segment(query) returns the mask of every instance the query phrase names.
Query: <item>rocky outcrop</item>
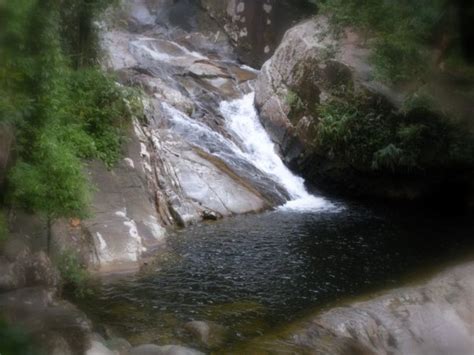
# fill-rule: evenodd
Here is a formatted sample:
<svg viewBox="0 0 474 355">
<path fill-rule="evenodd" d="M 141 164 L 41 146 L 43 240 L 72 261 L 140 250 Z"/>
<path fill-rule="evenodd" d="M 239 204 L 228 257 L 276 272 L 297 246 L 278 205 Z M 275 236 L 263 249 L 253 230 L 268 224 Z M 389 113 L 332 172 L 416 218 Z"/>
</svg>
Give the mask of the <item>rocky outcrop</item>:
<svg viewBox="0 0 474 355">
<path fill-rule="evenodd" d="M 316 12 L 316 8 L 311 2 L 304 0 L 295 1 L 269 0 L 260 1 L 248 0 L 199 0 L 202 6 L 221 26 L 228 35 L 236 49 L 240 60 L 249 65 L 259 68 L 271 55 L 279 43 L 285 31 L 295 22 L 305 17 L 310 16 Z"/>
<path fill-rule="evenodd" d="M 138 270 L 144 260 L 159 250 L 165 244 L 165 229 L 162 224 L 154 196 L 148 188 L 146 175 L 141 165 L 141 144 L 134 134 L 130 134 L 130 138 L 124 147 L 122 160 L 111 170 L 107 169 L 103 163 L 97 161 L 89 163 L 87 169 L 88 176 L 94 189 L 94 195 L 91 207 L 91 217 L 85 220 L 57 221 L 53 227 L 53 255 L 58 256 L 68 252 L 74 252 L 81 262 L 91 270 L 97 272 L 114 272 Z"/>
<path fill-rule="evenodd" d="M 239 98 L 250 90 L 250 84 L 256 77 L 256 72 L 232 62 L 231 47 L 214 29 L 200 33 L 193 31 L 205 25 L 199 23 L 202 12 L 194 14 L 180 2 L 134 0 L 111 12 L 101 26 L 104 69 L 117 73 L 121 85 L 139 87 L 142 91 L 143 112 L 134 119 L 124 151 L 124 158 L 114 169 L 108 170 L 98 162 L 89 163 L 88 171 L 92 184 L 96 187 L 92 208 L 93 217 L 83 221 L 55 224 L 55 243 L 80 252 L 85 263 L 100 271 L 115 271 L 137 269 L 143 259 L 163 246 L 165 227 L 184 226 L 207 219 L 216 219 L 237 214 L 260 211 L 282 203 L 287 199 L 286 191 L 252 164 L 239 150 L 238 143 L 229 131 L 219 107 L 222 101 Z"/>
<path fill-rule="evenodd" d="M 472 171 L 472 159 L 464 157 L 471 155 L 474 134 L 466 137 L 473 108 L 461 94 L 455 99 L 450 86 L 435 74 L 429 83 L 414 83 L 403 86 L 388 85 L 378 80 L 370 61 L 370 48 L 362 35 L 350 28 L 336 34 L 327 17 L 317 16 L 290 29 L 271 59 L 265 63 L 259 75 L 256 86 L 256 104 L 260 112 L 262 122 L 274 141 L 281 148 L 281 154 L 289 164 L 318 186 L 356 195 L 411 199 L 426 196 L 447 186 L 467 186 L 470 182 L 449 175 L 449 171 L 462 171 L 466 177 Z M 418 106 L 412 102 L 426 94 L 443 107 Z M 456 157 L 452 156 L 458 145 L 465 152 Z M 444 102 L 458 102 L 457 108 L 452 107 Z"/>
<path fill-rule="evenodd" d="M 148 183 L 159 207 L 167 211 L 160 215 L 164 225 L 177 223 L 183 225 L 204 219 L 210 215 L 224 216 L 261 210 L 285 199 L 265 176 L 244 162 L 233 152 L 218 106 L 221 100 L 238 97 L 243 89 L 242 84 L 256 76 L 253 72 L 190 51 L 178 43 L 159 38 L 130 37 L 127 33 L 114 31 L 106 34 L 105 44 L 109 51 L 109 63 L 122 77 L 124 84 L 141 86 L 148 95 L 145 99 L 145 125 L 137 121 L 134 126 L 134 133 L 141 145 L 141 162 L 135 165 L 147 174 Z M 122 48 L 138 62 L 132 67 L 123 67 L 116 58 L 125 57 Z M 124 41 L 120 37 L 125 37 L 129 42 L 128 48 L 111 46 L 111 44 Z"/>
<path fill-rule="evenodd" d="M 90 322 L 84 314 L 71 304 L 59 298 L 62 283 L 58 272 L 44 252 L 32 252 L 30 247 L 19 239 L 9 239 L 1 252 L 0 257 L 0 267 L 2 271 L 0 278 L 0 314 L 7 327 L 11 326 L 20 331 L 38 347 L 39 351 L 48 354 L 83 354 L 89 345 L 89 337 L 92 327 Z M 8 338 L 1 341 L 8 341 Z"/>
<path fill-rule="evenodd" d="M 410 354 L 414 355 L 429 354 L 471 354 L 474 347 L 474 264 L 473 262 L 447 270 L 421 286 L 408 287 L 387 292 L 376 298 L 366 301 L 347 304 L 319 314 L 292 326 L 290 331 L 279 334 L 275 337 L 262 338 L 252 343 L 251 350 L 263 348 L 276 354 L 283 353 L 354 354 Z"/>
<path fill-rule="evenodd" d="M 48 288 L 55 289 L 60 286 L 60 279 L 59 274 L 45 253 L 41 251 L 33 254 L 29 247 L 20 242 L 14 241 L 7 243 L 3 255 L 0 256 L 0 268 L 2 272 L 0 276 L 0 292 L 4 291 L 15 290 L 27 287 L 33 287 L 42 286 Z"/>
</svg>

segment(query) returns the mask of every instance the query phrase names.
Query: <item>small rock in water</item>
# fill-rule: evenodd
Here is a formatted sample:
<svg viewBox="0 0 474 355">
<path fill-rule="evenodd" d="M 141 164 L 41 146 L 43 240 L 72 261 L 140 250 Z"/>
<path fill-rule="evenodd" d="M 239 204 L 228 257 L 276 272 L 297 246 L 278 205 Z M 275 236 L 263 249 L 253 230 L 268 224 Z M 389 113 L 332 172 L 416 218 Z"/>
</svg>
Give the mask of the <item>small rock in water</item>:
<svg viewBox="0 0 474 355">
<path fill-rule="evenodd" d="M 211 211 L 207 210 L 203 212 L 202 215 L 203 220 L 210 220 L 215 221 L 223 217 L 219 214 L 213 211 Z"/>
<path fill-rule="evenodd" d="M 225 339 L 226 331 L 225 327 L 218 324 L 212 322 L 200 321 L 192 321 L 185 324 L 184 328 L 191 334 L 203 345 L 210 348 L 216 347 L 222 344 Z"/>
<path fill-rule="evenodd" d="M 108 340 L 107 343 L 108 348 L 117 353 L 120 355 L 127 355 L 132 347 L 128 341 L 122 338 L 115 338 Z"/>
<path fill-rule="evenodd" d="M 94 341 L 91 341 L 91 347 L 87 350 L 86 355 L 116 355 L 117 353 L 108 349 L 105 345 L 100 342 L 96 340 L 92 340 Z"/>
<path fill-rule="evenodd" d="M 153 344 L 147 344 L 145 345 L 138 346 L 130 350 L 129 354 L 132 355 L 204 355 L 200 352 L 199 351 L 181 346 L 175 345 L 158 346 Z"/>
</svg>

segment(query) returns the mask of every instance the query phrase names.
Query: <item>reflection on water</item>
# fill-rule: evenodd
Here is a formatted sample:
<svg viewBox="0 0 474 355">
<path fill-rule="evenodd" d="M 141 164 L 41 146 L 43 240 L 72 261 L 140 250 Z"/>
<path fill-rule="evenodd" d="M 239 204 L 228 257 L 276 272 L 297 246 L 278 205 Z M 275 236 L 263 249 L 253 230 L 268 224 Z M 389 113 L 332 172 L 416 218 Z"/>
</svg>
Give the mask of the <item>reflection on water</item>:
<svg viewBox="0 0 474 355">
<path fill-rule="evenodd" d="M 272 328 L 303 315 L 306 310 L 378 287 L 392 287 L 410 273 L 456 258 L 461 251 L 472 249 L 474 227 L 465 220 L 442 220 L 404 211 L 383 211 L 354 206 L 348 206 L 335 212 L 301 213 L 281 210 L 259 215 L 242 216 L 214 223 L 194 226 L 169 237 L 171 255 L 155 267 L 153 272 L 123 280 L 101 284 L 94 296 L 81 302 L 83 309 L 95 320 L 108 326 L 134 343 L 154 342 L 159 344 L 178 343 L 197 346 L 181 328 L 189 320 L 202 320 L 213 321 L 226 326 L 229 330 L 228 344 L 262 334 Z"/>
</svg>

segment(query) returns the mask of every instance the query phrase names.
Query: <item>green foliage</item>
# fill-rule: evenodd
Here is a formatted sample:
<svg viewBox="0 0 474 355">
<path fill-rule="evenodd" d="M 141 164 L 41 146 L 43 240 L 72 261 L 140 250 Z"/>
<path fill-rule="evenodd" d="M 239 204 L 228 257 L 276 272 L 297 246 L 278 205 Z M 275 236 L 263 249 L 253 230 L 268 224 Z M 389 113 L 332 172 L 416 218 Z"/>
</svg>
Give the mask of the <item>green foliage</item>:
<svg viewBox="0 0 474 355">
<path fill-rule="evenodd" d="M 13 2 L 0 3 L 0 44 L 2 51 L 0 58 L 0 121 L 6 121 L 15 125 L 17 148 L 17 164 L 12 168 L 8 183 L 10 201 L 31 211 L 44 215 L 49 221 L 55 218 L 87 215 L 90 192 L 90 188 L 84 175 L 82 159 L 99 158 L 110 168 L 119 159 L 124 133 L 124 128 L 131 116 L 129 104 L 133 95 L 120 88 L 111 77 L 101 72 L 99 68 L 84 66 L 96 62 L 97 37 L 93 23 L 98 11 L 106 7 L 113 0 L 73 0 L 66 2 L 54 0 L 20 0 Z"/>
<path fill-rule="evenodd" d="M 110 5 L 118 3 L 118 0 L 69 0 L 66 5 L 60 7 L 61 41 L 63 50 L 70 58 L 75 68 L 84 66 L 97 64 L 96 59 L 99 55 L 98 35 L 93 20 L 97 18 L 100 13 Z"/>
<path fill-rule="evenodd" d="M 37 146 L 38 152 L 28 161 L 19 161 L 13 168 L 10 175 L 10 182 L 12 190 L 11 197 L 15 203 L 27 210 L 44 214 L 48 218 L 86 216 L 89 200 L 89 190 L 87 182 L 82 172 L 82 164 L 66 145 L 51 140 L 45 137 L 44 141 Z"/>
<path fill-rule="evenodd" d="M 0 319 L 0 354 L 5 355 L 15 355 L 19 354 L 26 355 L 34 355 L 39 353 L 35 348 L 33 343 L 29 336 L 25 332 L 20 329 L 16 327 L 9 326 L 6 322 Z"/>
<path fill-rule="evenodd" d="M 434 167 L 446 167 L 473 164 L 474 144 L 468 133 L 451 123 L 446 117 L 434 115 L 424 110 L 414 111 L 407 115 L 395 115 L 389 110 L 377 105 L 363 97 L 352 97 L 339 101 L 334 99 L 320 107 L 316 138 L 314 142 L 316 151 L 332 160 L 343 163 L 361 171 L 386 171 L 392 173 L 408 173 L 419 172 Z"/>
<path fill-rule="evenodd" d="M 388 114 L 383 120 L 377 107 L 363 98 L 346 101 L 341 101 L 333 100 L 321 106 L 319 110 L 320 121 L 318 127 L 316 141 L 317 149 L 330 157 L 343 160 L 354 167 L 364 170 L 369 166 L 373 157 L 373 153 L 386 143 L 390 134 L 392 117 Z"/>
<path fill-rule="evenodd" d="M 427 48 L 431 44 L 433 33 L 441 27 L 443 31 L 455 31 L 455 26 L 448 23 L 453 21 L 452 16 L 447 6 L 447 2 L 443 0 L 423 0 L 419 1 L 397 0 L 380 1 L 376 0 L 325 0 L 320 5 L 323 12 L 328 13 L 338 29 L 344 26 L 355 26 L 366 34 L 368 38 L 373 39 L 373 48 L 372 59 L 374 63 L 377 76 L 381 79 L 394 82 L 417 78 L 424 74 L 431 60 Z"/>
<path fill-rule="evenodd" d="M 385 147 L 381 149 L 374 153 L 374 158 L 372 164 L 372 168 L 375 170 L 384 170 L 386 169 L 392 172 L 396 172 L 403 163 L 404 158 L 404 154 L 403 150 L 397 147 L 393 144 L 390 144 Z"/>
<path fill-rule="evenodd" d="M 290 90 L 289 89 L 286 99 L 287 104 L 289 105 L 291 109 L 298 110 L 298 111 L 304 109 L 304 104 L 298 94 Z"/>
<path fill-rule="evenodd" d="M 74 252 L 70 251 L 66 251 L 61 254 L 56 262 L 65 286 L 73 290 L 75 296 L 81 298 L 91 293 L 91 290 L 87 287 L 90 280 L 90 275 L 87 270 L 80 262 L 77 256 Z"/>
<path fill-rule="evenodd" d="M 69 136 L 76 144 L 82 157 L 89 158 L 99 158 L 110 168 L 120 159 L 124 128 L 130 123 L 131 111 L 127 102 L 134 99 L 134 93 L 126 90 L 115 84 L 112 78 L 96 69 L 92 68 L 74 72 L 69 82 L 72 100 L 69 114 L 76 122 L 75 131 L 86 133 L 82 135 L 69 131 Z"/>
</svg>

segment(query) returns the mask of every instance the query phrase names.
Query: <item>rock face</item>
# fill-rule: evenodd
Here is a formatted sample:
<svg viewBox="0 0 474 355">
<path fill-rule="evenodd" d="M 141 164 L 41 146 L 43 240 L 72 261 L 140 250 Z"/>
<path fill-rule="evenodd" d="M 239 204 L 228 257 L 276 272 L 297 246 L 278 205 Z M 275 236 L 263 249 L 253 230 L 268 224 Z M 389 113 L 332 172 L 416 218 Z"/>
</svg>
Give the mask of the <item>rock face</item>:
<svg viewBox="0 0 474 355">
<path fill-rule="evenodd" d="M 30 247 L 17 240 L 13 239 L 8 241 L 0 254 L 0 267 L 2 271 L 0 278 L 0 313 L 7 326 L 15 326 L 20 330 L 39 347 L 39 352 L 49 354 L 83 354 L 89 344 L 89 337 L 92 327 L 90 322 L 84 314 L 71 304 L 58 298 L 61 288 L 61 280 L 58 272 L 44 252 L 32 252 Z"/>
<path fill-rule="evenodd" d="M 245 63 L 254 67 L 260 67 L 271 55 L 279 43 L 285 31 L 295 22 L 302 18 L 310 16 L 316 12 L 315 6 L 308 1 L 304 0 L 295 1 L 269 0 L 258 1 L 252 0 L 200 0 L 201 4 L 206 10 L 222 27 L 229 36 L 233 44 L 236 48 L 240 59 Z"/>
<path fill-rule="evenodd" d="M 234 62 L 231 47 L 215 25 L 195 3 L 186 1 L 153 1 L 135 0 L 126 3 L 119 9 L 109 14 L 110 20 L 101 25 L 105 69 L 116 72 L 122 85 L 138 87 L 144 92 L 142 99 L 144 107 L 143 114 L 135 119 L 130 130 L 128 143 L 124 148 L 124 158 L 117 167 L 109 171 L 99 163 L 91 163 L 88 170 L 92 183 L 97 187 L 93 203 L 93 217 L 87 220 L 55 226 L 58 245 L 71 245 L 74 250 L 83 250 L 87 263 L 100 271 L 115 271 L 138 268 L 140 260 L 160 248 L 164 241 L 165 228 L 176 225 L 184 226 L 206 219 L 211 219 L 263 210 L 286 201 L 287 193 L 284 188 L 253 166 L 252 162 L 242 154 L 226 123 L 218 105 L 223 101 L 231 101 L 250 91 L 250 84 L 256 77 L 257 73 Z"/>
<path fill-rule="evenodd" d="M 265 350 L 275 349 L 275 353 L 286 353 L 295 351 L 299 353 L 344 354 L 411 354 L 415 355 L 428 354 L 471 354 L 474 347 L 474 263 L 469 263 L 446 271 L 421 286 L 404 288 L 391 291 L 369 301 L 349 304 L 325 312 L 293 326 L 291 331 L 277 335 L 277 342 L 272 338 L 259 340 L 251 345 L 254 350 L 264 345 Z"/>
<path fill-rule="evenodd" d="M 448 84 L 438 77 L 422 86 L 414 86 L 409 90 L 380 82 L 376 77 L 370 61 L 370 50 L 365 43 L 362 36 L 348 28 L 337 36 L 326 17 L 319 16 L 299 24 L 288 31 L 271 59 L 265 63 L 259 75 L 256 86 L 256 102 L 262 122 L 274 141 L 278 145 L 286 162 L 319 187 L 325 187 L 351 194 L 410 199 L 428 195 L 445 183 L 462 186 L 470 184 L 466 181 L 451 181 L 445 164 L 453 164 L 452 169 L 462 169 L 467 177 L 472 169 L 472 163 L 465 159 L 461 168 L 457 165 L 462 158 L 452 163 L 447 163 L 456 144 L 454 140 L 450 143 L 436 145 L 438 152 L 425 147 L 433 147 L 434 141 L 419 137 L 418 148 L 413 148 L 413 141 L 405 135 L 409 130 L 430 132 L 426 135 L 439 136 L 435 141 L 443 143 L 447 134 L 434 128 L 455 126 L 458 132 L 467 132 L 473 107 L 460 98 L 454 99 Z M 442 108 L 408 107 L 407 101 L 426 94 L 441 104 Z M 382 156 L 386 157 L 391 152 L 392 162 L 375 159 Z M 457 109 L 443 103 L 447 101 L 460 103 Z M 469 144 L 465 144 L 467 151 L 472 150 L 472 133 Z M 396 164 L 400 165 L 398 172 L 394 173 Z"/>
<path fill-rule="evenodd" d="M 54 289 L 60 286 L 60 281 L 59 274 L 45 253 L 43 252 L 32 253 L 29 247 L 25 246 L 11 246 L 12 242 L 8 247 L 15 250 L 7 250 L 5 255 L 0 255 L 0 268 L 2 272 L 0 276 L 0 291 L 14 290 L 26 287 L 31 287 L 42 286 Z"/>
</svg>

